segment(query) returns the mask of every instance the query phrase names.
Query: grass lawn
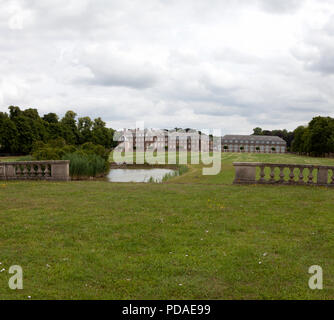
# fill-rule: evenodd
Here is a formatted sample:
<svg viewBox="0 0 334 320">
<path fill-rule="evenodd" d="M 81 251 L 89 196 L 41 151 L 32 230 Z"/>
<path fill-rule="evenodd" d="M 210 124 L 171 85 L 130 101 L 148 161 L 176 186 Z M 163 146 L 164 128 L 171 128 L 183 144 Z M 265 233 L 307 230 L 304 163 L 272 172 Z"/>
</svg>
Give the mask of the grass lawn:
<svg viewBox="0 0 334 320">
<path fill-rule="evenodd" d="M 202 176 L 201 165 L 192 165 L 187 173 L 161 184 L 110 183 L 102 181 L 48 182 L 24 181 L 12 182 L 0 181 L 0 261 L 6 270 L 0 273 L 0 299 L 26 299 L 29 295 L 33 299 L 334 299 L 334 188 L 302 186 L 242 186 L 232 185 L 234 174 L 232 161 L 257 161 L 287 163 L 305 163 L 334 164 L 334 159 L 318 159 L 287 155 L 238 154 L 225 153 L 222 160 L 222 172 L 216 176 Z M 324 272 L 324 289 L 313 291 L 308 288 L 308 268 L 313 265 L 321 265 Z M 11 265 L 19 265 L 23 267 L 24 289 L 19 291 L 10 290 L 8 286 L 9 275 L 8 270 Z"/>
<path fill-rule="evenodd" d="M 0 162 L 22 161 L 29 161 L 31 160 L 31 156 L 27 155 L 29 156 L 12 156 L 4 157 L 0 157 Z"/>
</svg>

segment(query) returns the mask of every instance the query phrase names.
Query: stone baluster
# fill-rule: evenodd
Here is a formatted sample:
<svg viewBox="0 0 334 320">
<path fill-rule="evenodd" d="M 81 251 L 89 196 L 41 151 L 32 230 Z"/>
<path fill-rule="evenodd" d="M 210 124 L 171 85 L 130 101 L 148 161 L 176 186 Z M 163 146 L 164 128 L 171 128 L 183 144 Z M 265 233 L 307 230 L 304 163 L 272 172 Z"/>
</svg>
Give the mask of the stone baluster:
<svg viewBox="0 0 334 320">
<path fill-rule="evenodd" d="M 25 163 L 23 166 L 24 170 L 23 168 L 23 175 L 26 179 L 28 176 L 28 171 L 27 166 Z"/>
<path fill-rule="evenodd" d="M 295 175 L 294 172 L 294 167 L 289 167 L 290 172 L 289 177 L 290 178 L 289 183 L 294 183 L 294 179 Z"/>
<path fill-rule="evenodd" d="M 271 168 L 270 178 L 270 182 L 272 183 L 275 183 L 276 182 L 275 179 L 275 170 L 274 172 L 275 168 L 274 166 L 269 167 Z"/>
<path fill-rule="evenodd" d="M 37 177 L 41 178 L 42 176 L 43 178 L 43 173 L 42 168 L 40 164 L 38 164 L 37 173 Z"/>
<path fill-rule="evenodd" d="M 265 174 L 264 169 L 265 171 L 265 167 L 266 166 L 262 165 L 260 167 L 260 177 L 259 182 L 265 182 Z"/>
<path fill-rule="evenodd" d="M 303 174 L 304 169 L 303 168 L 299 168 L 300 172 L 299 177 L 299 182 L 300 184 L 304 184 L 304 172 Z"/>
<path fill-rule="evenodd" d="M 21 170 L 20 166 L 18 165 L 16 166 L 15 167 L 15 175 L 19 177 L 20 177 L 22 173 Z"/>
<path fill-rule="evenodd" d="M 309 184 L 313 184 L 313 177 L 314 179 L 313 172 L 313 168 L 309 168 L 308 183 Z"/>
<path fill-rule="evenodd" d="M 50 177 L 51 175 L 51 173 L 49 169 L 49 165 L 47 164 L 45 165 L 44 176 L 46 177 Z"/>
</svg>

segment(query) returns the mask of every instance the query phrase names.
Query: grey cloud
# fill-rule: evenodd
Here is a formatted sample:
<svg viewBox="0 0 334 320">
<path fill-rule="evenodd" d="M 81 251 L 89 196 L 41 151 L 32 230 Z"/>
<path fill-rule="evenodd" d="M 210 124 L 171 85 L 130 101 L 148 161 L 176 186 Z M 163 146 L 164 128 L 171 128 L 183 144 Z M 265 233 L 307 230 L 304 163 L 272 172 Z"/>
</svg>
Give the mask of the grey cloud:
<svg viewBox="0 0 334 320">
<path fill-rule="evenodd" d="M 307 65 L 308 70 L 323 72 L 321 73 L 328 74 L 334 74 L 334 48 L 326 48 L 321 50 L 321 55 L 317 60 L 309 62 Z"/>
<path fill-rule="evenodd" d="M 305 0 L 259 0 L 259 4 L 262 9 L 267 12 L 271 13 L 282 14 L 291 13 L 295 13 L 305 2 Z"/>
<path fill-rule="evenodd" d="M 145 89 L 153 87 L 157 82 L 157 77 L 152 74 L 136 74 L 136 70 L 130 73 L 117 72 L 113 72 L 113 70 L 107 71 L 96 71 L 92 70 L 93 76 L 92 78 L 81 79 L 78 81 L 84 84 L 105 86 L 110 87 L 116 86 L 123 87 L 129 87 L 137 89 Z"/>
<path fill-rule="evenodd" d="M 323 74 L 328 75 L 334 74 L 334 14 L 328 18 L 328 20 L 321 29 L 308 27 L 305 32 L 306 34 L 301 45 L 291 49 L 292 54 L 295 58 L 303 63 L 306 70 L 315 72 L 319 72 Z"/>
</svg>

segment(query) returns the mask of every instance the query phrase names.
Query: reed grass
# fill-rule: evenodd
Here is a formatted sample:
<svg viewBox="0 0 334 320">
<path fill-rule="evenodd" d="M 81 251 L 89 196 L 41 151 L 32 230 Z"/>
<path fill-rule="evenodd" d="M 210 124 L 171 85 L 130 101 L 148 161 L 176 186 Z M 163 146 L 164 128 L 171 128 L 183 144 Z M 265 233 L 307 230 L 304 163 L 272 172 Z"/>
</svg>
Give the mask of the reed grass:
<svg viewBox="0 0 334 320">
<path fill-rule="evenodd" d="M 107 162 L 101 157 L 95 154 L 87 155 L 75 153 L 71 153 L 63 155 L 63 160 L 70 160 L 70 173 L 71 177 L 95 177 L 102 176 L 107 170 Z"/>
</svg>

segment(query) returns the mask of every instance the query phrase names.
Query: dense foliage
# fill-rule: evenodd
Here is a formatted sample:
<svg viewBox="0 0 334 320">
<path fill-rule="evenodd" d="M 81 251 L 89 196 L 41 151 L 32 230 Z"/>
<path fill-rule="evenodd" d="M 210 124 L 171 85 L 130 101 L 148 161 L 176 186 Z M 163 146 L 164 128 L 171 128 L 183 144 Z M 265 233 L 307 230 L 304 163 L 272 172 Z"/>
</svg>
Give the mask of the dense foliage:
<svg viewBox="0 0 334 320">
<path fill-rule="evenodd" d="M 302 154 L 308 154 L 314 156 L 322 156 L 330 153 L 334 153 L 334 119 L 330 117 L 319 117 L 321 116 L 313 118 L 309 123 L 308 126 L 301 126 L 294 130 L 294 135 L 295 137 L 292 146 L 293 151 Z"/>
<path fill-rule="evenodd" d="M 80 117 L 76 120 L 77 114 L 72 111 L 67 111 L 63 118 L 60 119 L 55 113 L 49 113 L 41 117 L 36 109 L 31 109 L 22 110 L 18 107 L 14 106 L 9 106 L 9 114 L 0 111 L 0 153 L 15 153 L 28 154 L 32 152 L 34 144 L 38 142 L 47 143 L 52 140 L 60 138 L 64 140 L 67 145 L 77 146 L 89 142 L 95 144 L 101 145 L 106 148 L 111 148 L 115 146 L 113 139 L 114 130 L 106 127 L 106 123 L 100 118 L 92 120 L 88 117 Z"/>
<path fill-rule="evenodd" d="M 107 172 L 109 167 L 109 162 L 108 162 L 110 151 L 101 145 L 96 145 L 90 142 L 87 142 L 80 146 L 68 145 L 62 137 L 54 140 L 50 140 L 47 144 L 40 141 L 34 143 L 32 150 L 33 159 L 40 160 L 70 160 L 70 175 L 73 177 L 93 177 L 100 176 Z"/>
</svg>

